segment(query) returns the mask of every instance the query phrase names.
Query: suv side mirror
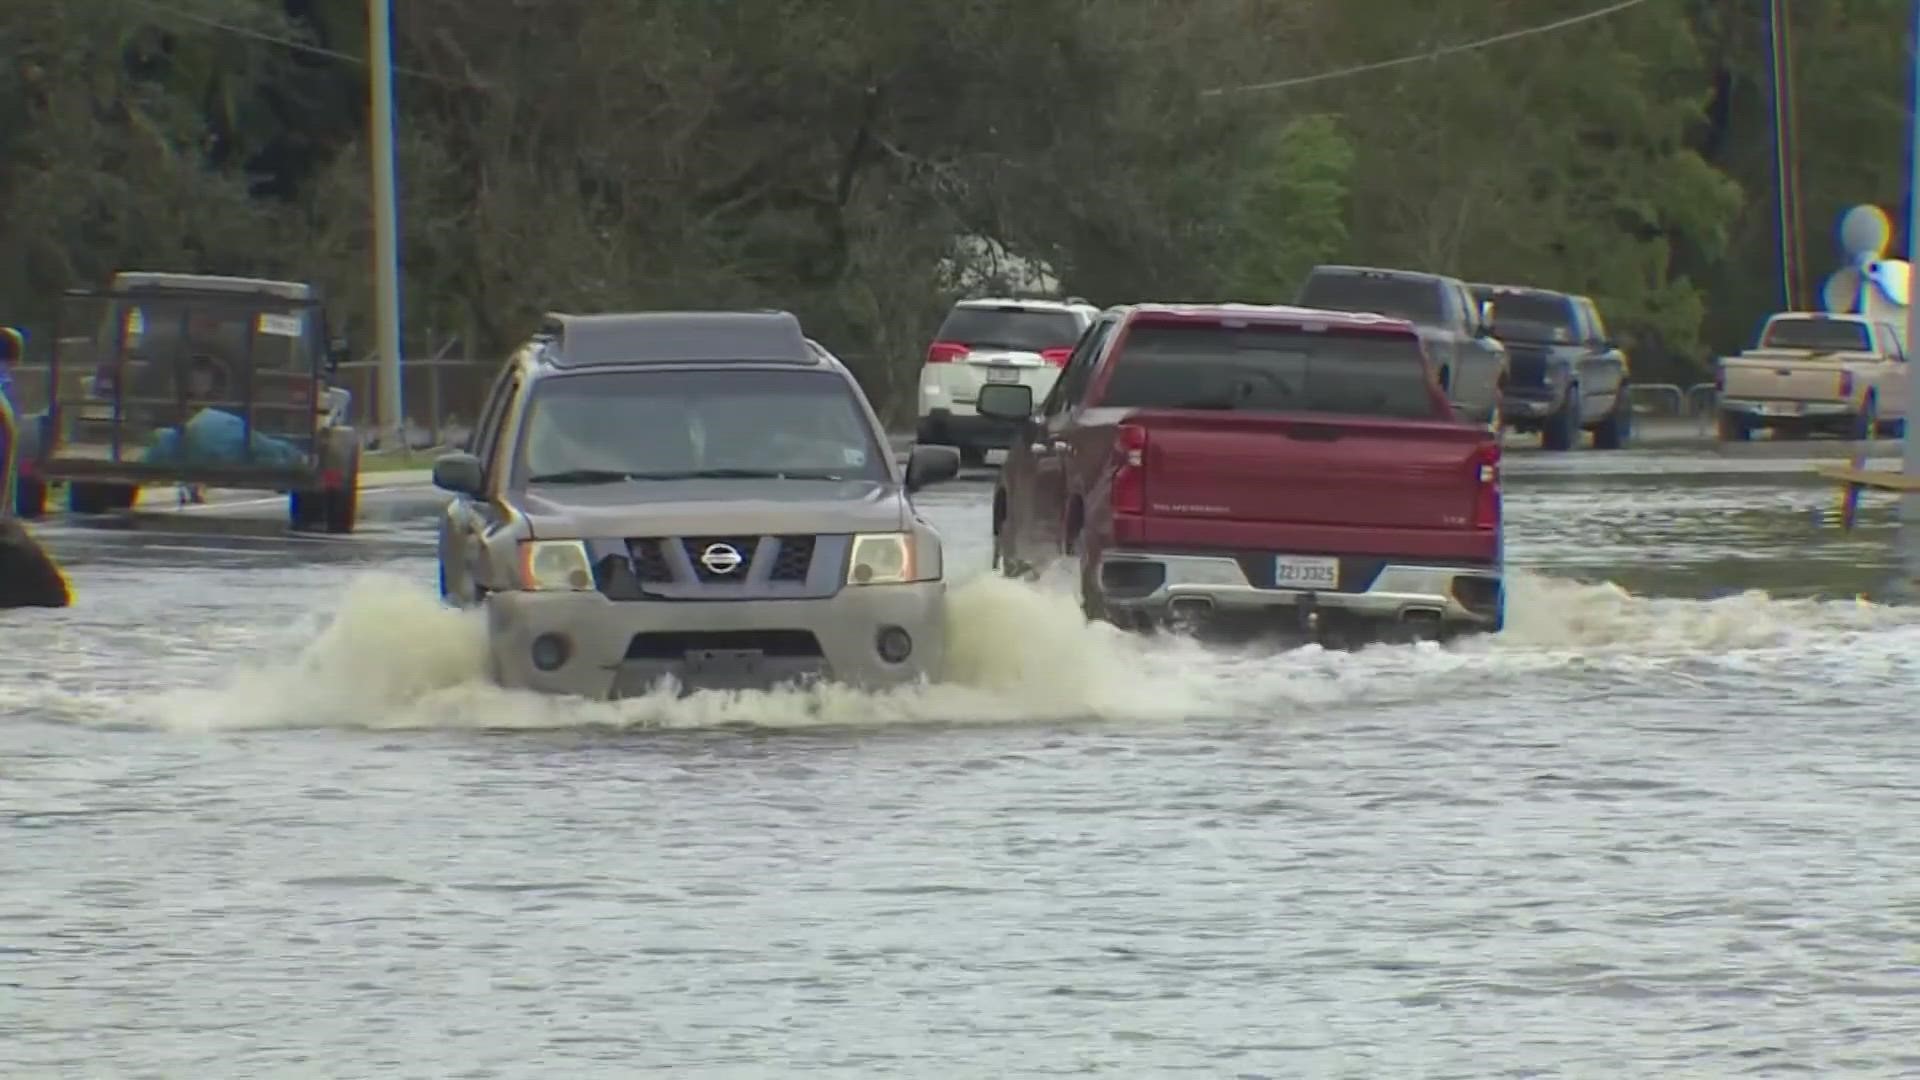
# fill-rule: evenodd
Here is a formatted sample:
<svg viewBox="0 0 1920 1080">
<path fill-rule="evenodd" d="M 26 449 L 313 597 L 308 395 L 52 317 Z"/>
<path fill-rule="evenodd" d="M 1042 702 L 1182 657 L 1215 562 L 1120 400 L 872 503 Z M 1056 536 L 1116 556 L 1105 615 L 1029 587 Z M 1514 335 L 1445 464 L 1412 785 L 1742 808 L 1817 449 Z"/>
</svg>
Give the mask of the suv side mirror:
<svg viewBox="0 0 1920 1080">
<path fill-rule="evenodd" d="M 906 470 L 905 483 L 908 490 L 913 491 L 941 482 L 955 478 L 960 471 L 960 456 L 957 448 L 935 445 L 916 445 L 911 450 Z"/>
<path fill-rule="evenodd" d="M 433 485 L 456 494 L 478 496 L 483 486 L 483 470 L 480 460 L 472 454 L 461 452 L 453 452 L 436 459 L 432 472 Z"/>
<path fill-rule="evenodd" d="M 1032 417 L 1034 404 L 1032 387 L 1018 383 L 990 383 L 981 387 L 976 397 L 976 410 L 980 415 L 994 419 L 1013 422 L 1025 422 Z"/>
</svg>

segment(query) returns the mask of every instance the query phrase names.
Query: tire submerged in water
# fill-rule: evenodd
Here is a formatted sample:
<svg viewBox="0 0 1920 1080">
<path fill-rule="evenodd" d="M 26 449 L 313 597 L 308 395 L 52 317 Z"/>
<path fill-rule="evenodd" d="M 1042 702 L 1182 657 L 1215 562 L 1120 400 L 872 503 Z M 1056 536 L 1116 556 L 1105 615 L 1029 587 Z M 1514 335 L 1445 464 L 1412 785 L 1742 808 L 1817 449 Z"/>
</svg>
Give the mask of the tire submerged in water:
<svg viewBox="0 0 1920 1080">
<path fill-rule="evenodd" d="M 70 605 L 71 597 L 67 581 L 53 560 L 16 518 L 0 518 L 0 610 L 31 607 L 62 608 Z"/>
</svg>

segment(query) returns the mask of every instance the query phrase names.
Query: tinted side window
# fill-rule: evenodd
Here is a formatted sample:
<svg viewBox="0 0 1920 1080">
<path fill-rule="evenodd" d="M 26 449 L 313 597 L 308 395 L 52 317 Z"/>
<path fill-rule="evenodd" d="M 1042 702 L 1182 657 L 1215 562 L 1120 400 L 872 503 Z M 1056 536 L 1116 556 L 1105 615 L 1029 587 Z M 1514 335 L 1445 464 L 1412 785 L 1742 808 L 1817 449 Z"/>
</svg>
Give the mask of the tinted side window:
<svg viewBox="0 0 1920 1080">
<path fill-rule="evenodd" d="M 1043 409 L 1043 415 L 1054 416 L 1063 412 L 1083 395 L 1094 366 L 1117 321 L 1113 319 L 1105 319 L 1098 323 L 1083 336 L 1050 394 Z"/>
</svg>

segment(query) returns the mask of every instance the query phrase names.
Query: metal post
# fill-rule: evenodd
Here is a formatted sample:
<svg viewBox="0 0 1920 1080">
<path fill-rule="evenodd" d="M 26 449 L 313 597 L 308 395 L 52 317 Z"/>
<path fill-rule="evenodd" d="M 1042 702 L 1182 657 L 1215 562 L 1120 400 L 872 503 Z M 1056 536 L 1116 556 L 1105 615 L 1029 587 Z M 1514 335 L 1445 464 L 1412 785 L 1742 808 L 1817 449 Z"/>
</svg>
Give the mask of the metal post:
<svg viewBox="0 0 1920 1080">
<path fill-rule="evenodd" d="M 383 444 L 390 450 L 406 451 L 403 424 L 395 178 L 390 0 L 368 0 L 371 91 L 371 119 L 373 202 L 376 245 L 376 271 L 379 372 L 379 421 Z"/>
<path fill-rule="evenodd" d="M 1920 441 L 1915 434 L 1915 409 L 1920 406 L 1920 361 L 1912 357 L 1913 350 L 1920 345 L 1920 0 L 1915 0 L 1912 21 L 1913 37 L 1909 39 L 1911 62 L 1910 162 L 1909 187 L 1907 322 L 1908 380 L 1906 420 L 1903 426 L 1902 445 L 1903 472 L 1909 478 L 1920 478 Z M 1901 520 L 1913 531 L 1920 528 L 1920 493 L 1906 492 L 1901 495 Z"/>
</svg>

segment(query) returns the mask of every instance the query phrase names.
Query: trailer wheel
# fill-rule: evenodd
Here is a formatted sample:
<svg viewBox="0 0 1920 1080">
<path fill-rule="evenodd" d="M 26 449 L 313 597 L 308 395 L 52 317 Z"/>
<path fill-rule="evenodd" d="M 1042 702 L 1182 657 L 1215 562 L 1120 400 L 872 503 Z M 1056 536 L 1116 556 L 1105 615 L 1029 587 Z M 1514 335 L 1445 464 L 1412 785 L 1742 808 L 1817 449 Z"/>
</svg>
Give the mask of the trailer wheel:
<svg viewBox="0 0 1920 1080">
<path fill-rule="evenodd" d="M 360 476 L 360 449 L 357 436 L 351 429 L 339 428 L 327 430 L 321 457 L 322 471 L 337 469 L 342 477 L 339 488 L 294 490 L 289 497 L 289 520 L 292 528 L 301 531 L 323 531 L 330 534 L 352 533 L 357 523 L 358 488 Z"/>
<path fill-rule="evenodd" d="M 357 521 L 358 490 L 360 477 L 360 449 L 356 444 L 350 452 L 347 465 L 343 472 L 343 482 L 340 488 L 325 492 L 323 496 L 323 523 L 326 531 L 331 534 L 349 534 L 354 531 Z"/>
<path fill-rule="evenodd" d="M 137 500 L 139 488 L 129 485 L 75 481 L 69 483 L 67 499 L 69 511 L 78 514 L 96 515 L 132 509 Z"/>
<path fill-rule="evenodd" d="M 20 519 L 37 520 L 45 516 L 48 493 L 46 481 L 37 476 L 22 476 L 17 479 L 14 512 Z"/>
</svg>

